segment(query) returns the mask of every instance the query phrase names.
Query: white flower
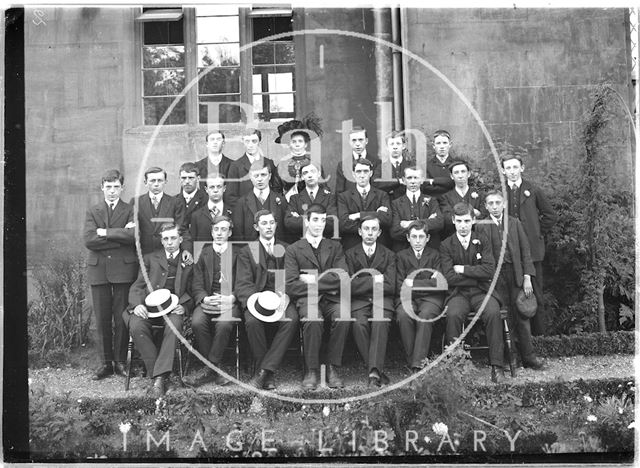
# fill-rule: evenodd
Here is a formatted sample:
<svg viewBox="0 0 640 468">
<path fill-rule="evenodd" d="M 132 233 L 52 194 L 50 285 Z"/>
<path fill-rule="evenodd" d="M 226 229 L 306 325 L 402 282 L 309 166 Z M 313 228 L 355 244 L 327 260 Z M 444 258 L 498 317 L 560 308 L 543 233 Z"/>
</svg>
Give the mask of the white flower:
<svg viewBox="0 0 640 468">
<path fill-rule="evenodd" d="M 31 386 L 33 382 L 34 381 L 30 378 L 28 378 L 28 386 Z"/>
<path fill-rule="evenodd" d="M 525 191 L 523 192 L 526 197 L 528 197 L 532 194 L 527 190 L 523 190 Z"/>
<path fill-rule="evenodd" d="M 78 403 L 82 403 L 82 399 L 78 399 L 77 401 Z"/>
<path fill-rule="evenodd" d="M 330 195 L 330 191 L 329 190 L 325 188 L 323 191 L 324 191 L 324 193 L 328 195 L 329 193 Z"/>
<path fill-rule="evenodd" d="M 470 242 L 475 245 L 480 245 L 481 243 L 479 239 L 474 239 Z"/>
<path fill-rule="evenodd" d="M 131 424 L 128 422 L 126 423 L 122 423 L 119 425 L 119 429 L 121 433 L 125 434 L 128 433 L 131 428 Z"/>
<path fill-rule="evenodd" d="M 595 422 L 597 421 L 597 417 L 594 415 L 588 415 L 587 417 L 587 421 L 591 422 Z"/>
<path fill-rule="evenodd" d="M 330 413 L 330 410 L 328 406 L 325 406 L 322 411 L 324 417 L 328 417 Z"/>
<path fill-rule="evenodd" d="M 479 260 L 483 259 L 482 258 L 482 256 L 480 252 L 479 251 L 476 255 L 476 259 Z"/>
<path fill-rule="evenodd" d="M 470 196 L 472 197 L 470 198 L 477 199 L 478 197 L 478 193 L 476 192 L 472 192 Z"/>
<path fill-rule="evenodd" d="M 278 205 L 282 204 L 281 203 L 281 201 L 279 197 L 276 197 L 275 200 Z"/>
<path fill-rule="evenodd" d="M 430 201 L 430 197 L 424 197 L 422 202 L 423 206 L 424 206 L 428 205 Z"/>
<path fill-rule="evenodd" d="M 428 444 L 431 440 L 428 436 L 425 436 L 423 440 Z"/>
<path fill-rule="evenodd" d="M 448 429 L 447 425 L 441 422 L 436 423 L 432 425 L 432 430 L 438 435 L 443 436 L 447 434 L 448 433 Z"/>
<path fill-rule="evenodd" d="M 352 408 L 351 407 L 349 403 L 346 403 L 344 407 L 345 412 L 346 411 L 348 411 Z"/>
<path fill-rule="evenodd" d="M 584 400 L 588 403 L 590 403 L 594 400 L 588 395 L 584 395 Z"/>
<path fill-rule="evenodd" d="M 635 427 L 635 421 L 633 421 L 628 425 L 628 429 L 634 429 Z"/>
<path fill-rule="evenodd" d="M 619 414 L 623 414 L 623 408 L 619 407 L 618 408 L 618 412 Z"/>
</svg>

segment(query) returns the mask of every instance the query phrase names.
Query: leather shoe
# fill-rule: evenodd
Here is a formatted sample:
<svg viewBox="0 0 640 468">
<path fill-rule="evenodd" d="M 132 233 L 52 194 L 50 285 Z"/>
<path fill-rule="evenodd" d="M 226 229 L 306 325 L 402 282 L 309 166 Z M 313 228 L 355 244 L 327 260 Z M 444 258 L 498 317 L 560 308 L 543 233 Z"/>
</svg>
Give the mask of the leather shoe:
<svg viewBox="0 0 640 468">
<path fill-rule="evenodd" d="M 524 361 L 524 358 L 522 363 L 524 368 L 530 368 L 534 370 L 541 370 L 545 368 L 543 361 L 540 360 L 535 357 L 525 360 Z"/>
<path fill-rule="evenodd" d="M 126 366 L 121 362 L 115 362 L 114 367 L 113 365 L 113 370 L 116 375 L 125 376 L 126 376 Z"/>
<path fill-rule="evenodd" d="M 211 369 L 207 367 L 203 367 L 192 375 L 185 377 L 182 381 L 187 385 L 192 386 L 198 386 L 215 381 L 217 374 Z"/>
<path fill-rule="evenodd" d="M 388 385 L 390 384 L 390 380 L 388 376 L 383 372 L 380 372 L 380 377 L 381 385 L 383 386 Z"/>
<path fill-rule="evenodd" d="M 491 381 L 494 383 L 499 383 L 501 379 L 504 379 L 504 371 L 502 367 L 493 365 L 491 367 Z"/>
<path fill-rule="evenodd" d="M 250 382 L 251 385 L 259 389 L 263 389 L 266 388 L 266 383 L 268 371 L 264 370 L 265 369 L 260 369 L 258 373 L 254 375 Z"/>
<path fill-rule="evenodd" d="M 108 376 L 113 375 L 114 372 L 113 367 L 111 364 L 106 364 L 102 366 L 101 366 L 92 377 L 92 380 L 97 381 L 97 380 L 101 380 L 107 377 Z"/>
<path fill-rule="evenodd" d="M 231 382 L 221 374 L 215 373 L 215 378 L 214 383 L 219 386 L 224 386 L 229 384 Z"/>
<path fill-rule="evenodd" d="M 165 395 L 165 384 L 164 377 L 165 376 L 162 375 L 155 377 L 153 383 L 153 393 L 154 397 L 159 398 Z"/>
<path fill-rule="evenodd" d="M 267 390 L 275 390 L 276 388 L 274 376 L 274 372 L 270 371 L 267 371 L 267 375 L 266 379 L 264 383 L 264 388 Z"/>
<path fill-rule="evenodd" d="M 318 383 L 317 369 L 309 369 L 306 374 L 304 378 L 302 383 L 302 387 L 307 390 L 313 390 L 317 387 Z"/>
<path fill-rule="evenodd" d="M 343 388 L 344 384 L 340 376 L 336 366 L 332 365 L 328 365 L 327 386 L 331 388 Z"/>
</svg>

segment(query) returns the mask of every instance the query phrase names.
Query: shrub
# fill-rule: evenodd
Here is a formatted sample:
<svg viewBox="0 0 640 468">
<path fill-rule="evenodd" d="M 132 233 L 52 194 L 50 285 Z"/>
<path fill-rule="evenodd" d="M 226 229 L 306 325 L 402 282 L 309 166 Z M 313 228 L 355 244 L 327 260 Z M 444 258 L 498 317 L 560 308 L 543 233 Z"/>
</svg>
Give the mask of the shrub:
<svg viewBox="0 0 640 468">
<path fill-rule="evenodd" d="M 536 354 L 541 357 L 552 357 L 581 355 L 588 356 L 596 356 L 618 354 L 634 354 L 635 350 L 635 332 L 629 331 L 619 331 L 617 332 L 595 333 L 584 333 L 573 335 L 547 336 L 539 336 L 533 337 L 533 344 Z"/>
</svg>

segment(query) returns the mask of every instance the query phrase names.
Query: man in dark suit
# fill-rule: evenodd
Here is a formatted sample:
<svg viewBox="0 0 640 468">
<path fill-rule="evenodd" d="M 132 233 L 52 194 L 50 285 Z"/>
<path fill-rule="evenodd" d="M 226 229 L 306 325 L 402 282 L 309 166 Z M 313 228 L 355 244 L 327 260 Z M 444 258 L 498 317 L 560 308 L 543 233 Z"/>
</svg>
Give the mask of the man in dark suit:
<svg viewBox="0 0 640 468">
<path fill-rule="evenodd" d="M 254 294 L 263 291 L 272 291 L 282 296 L 285 292 L 284 273 L 284 252 L 289 245 L 275 240 L 277 223 L 272 213 L 266 210 L 261 210 L 255 213 L 254 227 L 259 234 L 258 242 L 251 242 L 240 251 L 237 262 L 237 278 L 235 284 L 235 292 L 243 310 L 248 339 L 257 371 L 251 382 L 255 387 L 270 390 L 275 389 L 274 374 L 278 368 L 291 341 L 297 332 L 299 324 L 298 315 L 294 305 L 289 302 L 281 319 L 275 323 L 278 329 L 269 347 L 265 332 L 265 323 L 253 314 L 248 307 L 249 298 Z"/>
<path fill-rule="evenodd" d="M 470 169 L 468 162 L 461 160 L 457 160 L 452 162 L 449 166 L 450 175 L 455 185 L 453 189 L 445 193 L 439 198 L 440 206 L 444 220 L 444 227 L 441 236 L 443 239 L 453 234 L 455 229 L 451 220 L 453 207 L 458 203 L 464 202 L 470 204 L 473 208 L 477 220 L 487 215 L 482 202 L 480 191 L 472 189 L 469 185 Z"/>
<path fill-rule="evenodd" d="M 218 175 L 226 179 L 232 160 L 222 153 L 225 143 L 225 136 L 220 130 L 214 130 L 205 135 L 207 156 L 205 158 L 198 160 L 195 164 L 199 171 L 201 188 L 205 190 L 206 179 L 210 176 Z"/>
<path fill-rule="evenodd" d="M 208 201 L 199 209 L 194 212 L 191 219 L 190 232 L 191 238 L 193 242 L 211 242 L 211 233 L 212 221 L 216 216 L 223 215 L 231 217 L 232 213 L 227 203 L 224 202 L 224 195 L 226 188 L 225 180 L 220 175 L 213 175 L 206 180 L 206 192 L 208 196 Z"/>
<path fill-rule="evenodd" d="M 121 313 L 126 307 L 129 288 L 137 276 L 138 263 L 135 251 L 133 229 L 134 228 L 132 207 L 120 199 L 124 180 L 119 170 L 107 170 L 102 176 L 101 187 L 105 199 L 87 210 L 84 229 L 84 242 L 89 251 L 87 276 L 91 289 L 91 293 L 96 322 L 97 342 L 100 355 L 100 365 L 92 380 L 99 380 L 115 372 L 124 376 L 124 366 L 128 337 Z M 112 343 L 112 330 L 116 341 Z"/>
<path fill-rule="evenodd" d="M 538 306 L 537 312 L 531 320 L 532 334 L 537 335 L 544 335 L 546 328 L 546 312 L 544 307 L 543 286 L 543 262 L 545 254 L 545 244 L 544 235 L 549 232 L 558 219 L 557 215 L 541 189 L 527 180 L 522 180 L 522 174 L 524 170 L 524 165 L 520 156 L 509 156 L 502 159 L 502 172 L 506 176 L 508 185 L 508 213 L 520 220 L 529 241 L 532 259 L 536 272 L 533 282 L 534 291 Z"/>
<path fill-rule="evenodd" d="M 495 272 L 495 263 L 492 250 L 491 242 L 479 234 L 472 232 L 472 227 L 475 222 L 473 208 L 464 202 L 453 206 L 453 222 L 457 232 L 443 241 L 440 246 L 442 271 L 448 283 L 450 292 L 444 304 L 448 306 L 447 315 L 446 338 L 449 343 L 455 340 L 461 333 L 468 314 L 471 310 L 478 311 L 487 293 Z M 499 376 L 503 376 L 503 361 L 504 345 L 502 333 L 502 322 L 500 316 L 500 299 L 495 290 L 493 295 L 489 297 L 485 307 L 482 311 L 481 318 L 485 328 L 489 350 L 489 358 L 491 366 L 491 381 L 499 382 Z"/>
<path fill-rule="evenodd" d="M 381 232 L 380 220 L 372 214 L 360 218 L 358 232 L 363 242 L 346 251 L 345 255 L 350 275 L 358 275 L 351 281 L 351 310 L 355 319 L 352 330 L 355 342 L 368 370 L 369 385 L 381 386 L 389 383 L 389 379 L 383 371 L 390 323 L 394 313 L 395 275 L 395 254 L 377 242 Z M 374 307 L 381 307 L 380 313 L 374 315 Z M 362 271 L 368 269 L 377 270 L 374 274 Z M 369 321 L 373 316 L 373 321 Z"/>
<path fill-rule="evenodd" d="M 328 237 L 339 238 L 339 233 L 334 233 L 334 227 L 338 227 L 335 195 L 330 190 L 327 186 L 319 186 L 320 169 L 310 161 L 306 165 L 302 166 L 300 170 L 302 179 L 305 187 L 296 194 L 292 195 L 286 210 L 284 221 L 285 229 L 291 239 L 296 240 L 305 236 L 304 225 L 304 215 L 307 208 L 313 203 L 318 203 L 325 207 L 327 214 L 327 220 L 324 235 Z"/>
<path fill-rule="evenodd" d="M 265 209 L 273 213 L 276 221 L 279 225 L 284 225 L 284 215 L 286 208 L 286 201 L 283 195 L 279 192 L 274 191 L 270 187 L 270 181 L 273 175 L 271 172 L 271 166 L 265 165 L 263 160 L 255 163 L 251 166 L 250 173 L 250 177 L 252 188 L 244 195 L 238 199 L 233 210 L 234 234 L 234 239 L 238 241 L 247 241 L 257 239 L 258 233 L 254 227 L 254 221 L 255 213 L 261 210 Z"/>
<path fill-rule="evenodd" d="M 406 188 L 406 193 L 392 202 L 392 211 L 391 238 L 393 239 L 392 250 L 396 252 L 405 249 L 409 246 L 407 235 L 407 230 L 413 221 L 420 220 L 426 224 L 429 235 L 428 246 L 434 249 L 438 248 L 440 241 L 440 235 L 444 222 L 437 200 L 433 197 L 425 195 L 420 191 L 424 180 L 424 173 L 422 169 L 413 166 L 404 168 L 404 181 Z"/>
<path fill-rule="evenodd" d="M 354 189 L 357 184 L 346 178 L 345 174 L 350 173 L 355 169 L 355 163 L 362 159 L 368 159 L 372 164 L 372 171 L 374 174 L 374 180 L 380 178 L 379 165 L 380 167 L 380 159 L 375 155 L 368 153 L 366 148 L 368 143 L 367 133 L 365 129 L 361 127 L 354 127 L 349 133 L 349 141 L 352 151 L 352 157 L 350 158 L 351 168 L 344 169 L 342 160 L 338 162 L 336 173 L 336 180 L 335 193 L 339 194 L 347 190 Z"/>
<path fill-rule="evenodd" d="M 315 389 L 318 383 L 320 366 L 320 349 L 324 327 L 324 320 L 328 318 L 331 322 L 329 346 L 329 363 L 327 375 L 327 386 L 335 388 L 344 386 L 338 370 L 342 363 L 342 355 L 350 324 L 349 320 L 340 320 L 342 307 L 349 309 L 349 298 L 340 293 L 340 277 L 334 273 L 323 273 L 330 269 L 344 270 L 344 275 L 348 276 L 348 269 L 342 248 L 339 242 L 322 237 L 326 222 L 326 211 L 323 206 L 313 203 L 306 211 L 308 229 L 305 238 L 290 245 L 285 254 L 286 292 L 295 304 L 302 324 L 304 347 L 304 357 L 307 370 L 302 384 L 304 389 Z"/>
<path fill-rule="evenodd" d="M 182 190 L 177 197 L 183 207 L 184 213 L 184 228 L 189 229 L 193 212 L 204 206 L 208 199 L 207 193 L 200 187 L 200 179 L 199 170 L 194 163 L 187 162 L 180 167 L 179 172 Z"/>
<path fill-rule="evenodd" d="M 259 145 L 262 138 L 262 134 L 259 130 L 252 128 L 248 128 L 243 131 L 242 141 L 245 147 L 245 153 L 238 159 L 233 161 L 229 169 L 227 181 L 227 200 L 233 210 L 239 198 L 248 193 L 253 189 L 249 174 L 250 170 L 255 163 L 269 167 L 269 171 L 272 175 L 269 182 L 270 189 L 276 192 L 282 193 L 282 182 L 278 174 L 274 163 L 271 159 L 264 156 Z"/>
<path fill-rule="evenodd" d="M 234 326 L 240 323 L 241 313 L 233 291 L 233 285 L 235 276 L 237 252 L 228 241 L 232 233 L 233 223 L 227 216 L 219 215 L 213 221 L 211 235 L 213 240 L 213 244 L 205 245 L 195 266 L 192 291 L 195 306 L 191 325 L 196 341 L 196 349 L 215 366 L 220 366 L 224 350 L 227 345 Z M 185 379 L 186 384 L 196 386 L 213 381 L 218 385 L 225 385 L 230 382 L 223 376 L 206 365 L 193 375 Z"/>
<path fill-rule="evenodd" d="M 159 229 L 162 244 L 162 248 L 144 256 L 144 267 L 150 283 L 148 286 L 142 270 L 129 291 L 129 308 L 123 313 L 123 317 L 128 326 L 130 334 L 145 364 L 148 376 L 153 379 L 153 390 L 155 398 L 165 394 L 167 377 L 171 374 L 173 367 L 174 355 L 178 338 L 171 328 L 165 324 L 165 320 L 169 320 L 181 334 L 184 314 L 191 310 L 193 303 L 190 293 L 192 266 L 183 264 L 180 253 L 182 239 L 180 226 L 172 223 L 165 223 Z M 163 288 L 167 289 L 178 297 L 178 306 L 163 317 L 149 318 L 144 298 L 152 291 Z M 162 341 L 159 347 L 153 341 L 152 326 L 164 325 Z"/>
<path fill-rule="evenodd" d="M 534 293 L 532 277 L 535 277 L 535 270 L 531 257 L 529 243 L 521 223 L 514 216 L 509 216 L 507 226 L 507 240 L 504 250 L 503 262 L 495 288 L 508 307 L 508 318 L 516 346 L 519 351 L 523 365 L 537 370 L 543 369 L 543 363 L 536 358 L 532 343 L 530 320 L 519 313 L 516 307 L 516 298 L 521 288 L 527 297 Z M 500 191 L 492 190 L 485 195 L 485 204 L 490 216 L 485 223 L 476 223 L 476 231 L 481 234 L 491 242 L 496 265 L 503 247 L 504 219 L 504 213 L 505 207 L 503 195 Z"/>
<path fill-rule="evenodd" d="M 373 174 L 373 163 L 366 159 L 356 161 L 353 173 L 357 183 L 356 187 L 338 194 L 337 208 L 343 248 L 348 249 L 360 243 L 360 238 L 358 234 L 358 221 L 366 215 L 376 215 L 380 220 L 382 230 L 389 229 L 391 222 L 391 209 L 388 195 L 384 192 L 371 186 L 370 181 Z M 388 243 L 388 237 L 384 236 L 380 243 Z"/>
<path fill-rule="evenodd" d="M 177 198 L 163 192 L 167 181 L 167 173 L 160 167 L 150 167 L 145 173 L 145 185 L 148 189 L 148 193 L 141 195 L 137 199 L 133 198 L 130 203 L 135 208 L 135 203 L 138 202 L 138 213 L 136 225 L 140 238 L 140 243 L 142 254 L 147 254 L 162 248 L 160 236 L 160 228 L 162 224 L 170 221 L 180 226 L 184 226 L 184 207 Z M 181 249 L 182 261 L 188 264 L 193 264 L 192 251 L 192 245 L 189 233 L 184 231 Z"/>
<path fill-rule="evenodd" d="M 427 177 L 423 185 L 422 190 L 427 194 L 437 197 L 454 188 L 454 183 L 450 176 L 448 166 L 453 161 L 449 154 L 452 143 L 451 137 L 448 131 L 444 130 L 438 130 L 434 133 L 433 148 L 436 155 L 427 163 Z"/>
<path fill-rule="evenodd" d="M 399 251 L 396 256 L 396 288 L 397 292 L 396 309 L 396 317 L 408 365 L 413 373 L 417 372 L 422 368 L 430 350 L 433 325 L 441 315 L 444 299 L 444 291 L 436 291 L 438 273 L 442 276 L 440 257 L 438 251 L 428 246 L 429 234 L 427 223 L 421 220 L 412 221 L 407 230 L 406 236 L 410 246 L 406 249 Z M 414 287 L 419 288 L 429 287 L 433 290 L 427 291 L 418 289 L 413 290 Z M 423 269 L 427 271 L 418 271 Z"/>
<path fill-rule="evenodd" d="M 382 160 L 380 166 L 380 177 L 372 180 L 373 186 L 387 193 L 392 201 L 398 198 L 405 193 L 406 189 L 403 178 L 404 174 L 404 168 L 416 165 L 414 161 L 408 159 L 405 136 L 403 132 L 394 131 L 386 138 L 388 157 L 386 160 Z"/>
</svg>

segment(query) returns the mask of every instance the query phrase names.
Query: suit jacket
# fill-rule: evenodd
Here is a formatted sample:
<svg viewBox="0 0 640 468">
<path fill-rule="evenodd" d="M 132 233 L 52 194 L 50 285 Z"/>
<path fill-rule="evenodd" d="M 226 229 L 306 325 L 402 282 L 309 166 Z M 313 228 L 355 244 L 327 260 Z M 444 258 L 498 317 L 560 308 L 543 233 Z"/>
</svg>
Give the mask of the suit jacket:
<svg viewBox="0 0 640 468">
<path fill-rule="evenodd" d="M 129 291 L 129 306 L 131 310 L 140 304 L 145 305 L 145 297 L 154 290 L 165 288 L 168 269 L 168 264 L 164 247 L 144 256 L 143 258 L 145 270 L 147 271 L 151 286 L 150 290 L 141 270 L 136 280 L 131 287 Z M 189 313 L 193 307 L 193 303 L 191 293 L 191 282 L 193 270 L 193 265 L 184 266 L 180 260 L 177 268 L 174 292 L 179 298 L 179 304 L 185 308 L 185 313 Z M 181 250 L 179 257 L 183 254 Z"/>
<path fill-rule="evenodd" d="M 192 252 L 192 244 L 189 233 L 185 224 L 184 209 L 183 205 L 178 198 L 164 193 L 160 202 L 156 213 L 154 209 L 148 193 L 138 196 L 139 204 L 138 218 L 136 224 L 136 228 L 139 232 L 142 255 L 147 254 L 159 249 L 163 248 L 160 237 L 160 228 L 164 222 L 154 222 L 151 218 L 160 218 L 173 219 L 173 222 L 178 224 L 183 227 L 183 242 L 180 248 Z M 133 207 L 135 200 L 133 197 L 130 203 Z"/>
<path fill-rule="evenodd" d="M 298 279 L 301 273 L 305 273 L 309 270 L 317 270 L 319 274 L 331 268 L 338 268 L 348 273 L 348 269 L 342 247 L 339 242 L 330 239 L 322 238 L 318 248 L 319 260 L 313 252 L 312 247 L 306 239 L 301 239 L 289 246 L 285 253 L 286 291 L 292 300 L 300 299 L 307 300 L 307 284 Z M 340 299 L 340 281 L 336 274 L 321 276 L 317 282 L 319 295 L 318 299 L 323 298 L 338 303 Z"/>
<path fill-rule="evenodd" d="M 464 197 L 461 197 L 455 189 L 450 190 L 439 197 L 440 208 L 443 215 L 444 222 L 444 226 L 441 238 L 445 238 L 455 233 L 455 228 L 452 221 L 453 207 L 458 203 L 464 202 L 469 204 L 475 209 L 481 212 L 481 214 L 478 219 L 484 218 L 488 215 L 486 209 L 484 206 L 484 198 L 480 191 L 470 187 Z M 473 196 L 474 192 L 477 196 Z"/>
<path fill-rule="evenodd" d="M 185 223 L 184 228 L 189 229 L 193 213 L 204 205 L 206 206 L 208 199 L 208 195 L 202 188 L 198 188 L 195 194 L 188 204 L 183 196 L 181 191 L 176 197 L 182 205 L 185 214 L 184 215 Z"/>
<path fill-rule="evenodd" d="M 455 183 L 451 177 L 448 167 L 455 159 L 450 155 L 443 165 L 435 155 L 427 162 L 427 179 L 433 179 L 433 184 L 424 183 L 421 188 L 424 193 L 435 196 L 441 195 L 454 188 Z"/>
<path fill-rule="evenodd" d="M 251 163 L 247 155 L 243 153 L 243 156 L 232 162 L 229 168 L 227 188 L 225 193 L 231 209 L 233 209 L 239 198 L 253 190 L 253 186 L 249 174 Z M 281 181 L 274 163 L 270 158 L 264 157 L 266 164 L 270 167 L 271 175 L 269 186 L 272 191 L 282 192 L 282 181 Z"/>
<path fill-rule="evenodd" d="M 438 271 L 442 274 L 442 266 L 439 252 L 432 248 L 426 246 L 423 251 L 420 259 L 417 259 L 411 246 L 396 253 L 396 288 L 398 299 L 397 303 L 400 303 L 400 296 L 404 280 L 413 272 L 419 269 L 427 268 Z M 443 303 L 445 292 L 412 290 L 412 298 L 420 297 L 424 298 L 440 307 Z M 437 287 L 437 280 L 431 278 L 433 272 L 422 272 L 414 277 L 414 287 Z"/>
<path fill-rule="evenodd" d="M 218 166 L 216 166 L 210 163 L 208 156 L 195 162 L 196 167 L 198 167 L 199 171 L 199 175 L 201 180 L 200 184 L 203 189 L 206 187 L 206 180 L 209 175 L 216 173 L 220 175 L 225 179 L 228 177 L 228 172 L 230 167 L 232 163 L 232 160 L 223 154 L 220 162 Z"/>
<path fill-rule="evenodd" d="M 374 215 L 379 218 L 383 234 L 379 239 L 378 243 L 388 244 L 388 236 L 387 232 L 392 223 L 391 206 L 388 195 L 384 192 L 372 186 L 364 204 L 359 192 L 354 188 L 338 194 L 337 204 L 337 208 L 343 247 L 348 249 L 354 246 L 361 241 L 358 231 L 359 220 L 349 220 L 349 214 L 360 213 L 360 218 L 369 215 Z M 388 211 L 376 211 L 381 207 L 386 207 Z"/>
<path fill-rule="evenodd" d="M 315 200 L 311 201 L 308 191 L 304 189 L 291 197 L 285 213 L 284 222 L 285 229 L 292 239 L 299 239 L 304 235 L 303 230 L 303 222 L 304 214 L 309 205 L 313 203 L 321 204 L 327 211 L 327 223 L 324 232 L 325 237 L 334 237 L 334 220 L 331 216 L 337 216 L 336 202 L 336 198 L 329 188 L 320 186 L 318 189 Z M 296 213 L 300 216 L 294 216 L 293 213 Z"/>
<path fill-rule="evenodd" d="M 134 239 L 134 228 L 127 229 L 123 227 L 129 222 L 133 221 L 133 207 L 120 199 L 112 215 L 109 223 L 108 206 L 103 201 L 89 208 L 86 213 L 83 238 L 85 245 L 89 250 L 87 263 L 88 267 L 87 276 L 90 285 L 95 285 L 111 283 L 131 283 L 136 279 L 138 268 L 138 261 L 135 250 Z M 96 233 L 97 228 L 106 228 L 107 237 L 99 237 Z"/>
<path fill-rule="evenodd" d="M 225 287 L 230 292 L 234 291 L 233 287 L 236 276 L 236 267 L 238 250 L 237 246 L 229 243 L 226 251 L 222 254 L 220 262 L 218 263 L 217 255 L 210 244 L 204 246 L 197 263 L 195 264 L 193 278 L 192 293 L 195 305 L 199 305 L 205 297 L 212 295 L 213 291 L 214 268 L 217 264 L 222 270 L 220 281 L 221 292 L 225 293 Z M 229 271 L 224 271 L 226 267 L 224 266 L 226 261 L 230 261 L 231 275 L 229 278 Z"/>
<path fill-rule="evenodd" d="M 338 163 L 336 171 L 336 184 L 335 191 L 337 195 L 347 190 L 355 189 L 356 183 L 347 179 L 344 173 L 342 161 L 341 159 Z M 372 182 L 376 179 L 380 178 L 380 160 L 377 156 L 367 153 L 366 159 L 367 159 L 373 163 L 373 175 L 371 178 Z M 355 167 L 355 161 L 351 155 L 352 171 Z"/>
<path fill-rule="evenodd" d="M 268 273 L 266 258 L 267 254 L 264 247 L 260 241 L 256 241 L 248 244 L 241 249 L 237 258 L 237 275 L 234 289 L 236 297 L 241 304 L 243 308 L 246 308 L 248 299 L 253 293 L 264 291 L 266 285 Z M 276 256 L 276 270 L 284 270 L 284 256 L 280 257 Z M 283 253 L 288 246 L 288 244 L 282 242 L 276 241 L 275 246 L 280 245 Z"/>
<path fill-rule="evenodd" d="M 519 206 L 519 213 L 511 213 L 521 221 L 530 244 L 532 258 L 533 262 L 538 262 L 544 260 L 545 250 L 545 245 L 544 236 L 552 227 L 556 223 L 558 218 L 552 206 L 540 188 L 523 179 L 520 189 Z M 528 196 L 525 192 L 529 192 Z"/>
<path fill-rule="evenodd" d="M 392 202 L 392 214 L 391 237 L 394 241 L 393 246 L 393 250 L 397 252 L 410 246 L 406 238 L 407 231 L 400 226 L 400 221 L 416 219 L 424 221 L 427 225 L 429 230 L 430 239 L 426 246 L 437 249 L 440 243 L 440 232 L 444 225 L 444 219 L 439 207 L 437 200 L 433 197 L 427 196 L 423 194 L 419 198 L 418 203 L 413 206 L 411 202 L 407 196 L 402 196 Z"/>
<path fill-rule="evenodd" d="M 521 288 L 523 284 L 524 274 L 535 276 L 535 268 L 532 261 L 529 243 L 525 232 L 521 222 L 512 216 L 509 216 L 508 222 L 507 245 L 511 256 L 516 285 Z M 502 237 L 498 228 L 490 217 L 486 223 L 476 224 L 476 232 L 484 236 L 490 241 L 492 246 L 502 242 Z M 497 264 L 500 252 L 494 249 L 494 257 Z"/>
<path fill-rule="evenodd" d="M 392 201 L 398 198 L 406 192 L 406 186 L 400 182 L 404 175 L 404 168 L 415 165 L 415 162 L 404 157 L 398 168 L 394 167 L 390 160 L 388 159 L 381 162 L 379 171 L 380 173 L 379 177 L 372 177 L 372 185 L 381 190 L 387 193 Z M 391 180 L 383 180 L 385 179 L 393 179 Z"/>
<path fill-rule="evenodd" d="M 211 229 L 212 225 L 213 217 L 209 210 L 207 201 L 198 209 L 193 212 L 189 229 L 191 240 L 195 242 L 201 241 L 208 242 L 212 241 Z M 227 204 L 223 202 L 222 214 L 232 218 L 232 213 Z"/>
<path fill-rule="evenodd" d="M 352 276 L 361 270 L 369 268 L 377 270 L 383 275 L 383 300 L 387 308 L 392 308 L 394 303 L 396 287 L 395 281 L 396 263 L 395 253 L 379 243 L 377 243 L 375 252 L 371 261 L 371 265 L 368 264 L 368 259 L 361 243 L 346 251 L 345 255 L 350 275 Z M 374 283 L 371 274 L 362 274 L 352 279 L 351 284 L 351 309 L 355 311 L 372 304 Z"/>
<path fill-rule="evenodd" d="M 258 233 L 253 226 L 255 213 L 261 209 L 259 201 L 253 192 L 253 185 L 251 190 L 245 195 L 238 199 L 233 210 L 233 234 L 234 240 L 244 241 L 253 240 L 258 238 Z M 287 205 L 286 199 L 281 193 L 270 190 L 269 195 L 264 204 L 264 208 L 272 212 L 277 223 L 278 229 L 278 237 L 286 237 L 284 230 L 284 215 Z"/>
</svg>

